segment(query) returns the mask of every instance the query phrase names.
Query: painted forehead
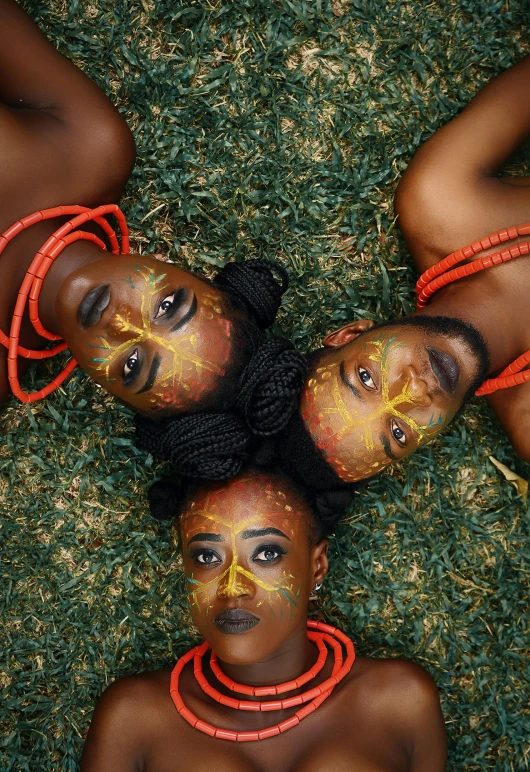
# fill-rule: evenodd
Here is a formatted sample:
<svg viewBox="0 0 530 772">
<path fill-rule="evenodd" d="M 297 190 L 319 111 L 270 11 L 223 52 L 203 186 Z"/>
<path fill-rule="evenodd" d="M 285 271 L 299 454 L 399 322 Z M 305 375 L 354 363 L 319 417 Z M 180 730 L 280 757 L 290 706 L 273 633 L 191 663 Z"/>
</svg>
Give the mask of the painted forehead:
<svg viewBox="0 0 530 772">
<path fill-rule="evenodd" d="M 211 531 L 214 524 L 221 531 L 226 530 L 235 536 L 252 526 L 268 524 L 283 531 L 289 538 L 293 538 L 298 530 L 300 521 L 304 519 L 304 513 L 298 499 L 286 490 L 286 486 L 268 477 L 260 475 L 250 478 L 237 479 L 216 490 L 200 491 L 189 500 L 181 517 L 181 527 L 184 538 L 188 539 L 198 533 Z"/>
<path fill-rule="evenodd" d="M 201 295 L 196 313 L 199 321 L 208 325 L 208 329 L 200 337 L 193 331 L 161 335 L 159 327 L 153 323 L 152 315 L 155 299 L 168 283 L 166 273 L 161 273 L 152 266 L 139 263 L 128 278 L 123 279 L 138 299 L 141 308 L 132 312 L 118 309 L 111 322 L 115 331 L 127 337 L 122 343 L 113 343 L 101 336 L 97 344 L 88 344 L 92 350 L 91 367 L 95 375 L 103 376 L 108 383 L 116 380 L 111 374 L 111 366 L 138 345 L 148 342 L 156 345 L 159 356 L 164 356 L 163 366 L 159 367 L 153 384 L 145 395 L 145 401 L 153 407 L 167 407 L 178 408 L 191 401 L 198 402 L 202 395 L 212 389 L 218 378 L 226 375 L 226 366 L 230 357 L 233 333 L 232 324 L 226 317 L 221 296 L 212 287 Z M 198 329 L 196 323 L 188 326 Z"/>
<path fill-rule="evenodd" d="M 386 339 L 382 336 L 363 344 L 363 351 L 380 371 L 380 389 L 377 401 L 374 394 L 374 406 L 368 413 L 361 410 L 353 396 L 349 399 L 343 397 L 345 386 L 341 382 L 340 363 L 334 363 L 317 368 L 313 376 L 308 382 L 302 401 L 302 416 L 327 461 L 342 479 L 348 482 L 354 482 L 376 474 L 393 460 L 380 439 L 382 419 L 392 417 L 407 425 L 412 432 L 414 445 L 408 448 L 408 453 L 433 437 L 440 430 L 444 418 L 440 411 L 434 411 L 426 424 L 419 424 L 401 410 L 404 404 L 413 404 L 417 401 L 412 391 L 410 381 L 405 381 L 400 392 L 390 398 L 387 372 L 389 356 L 399 355 L 400 343 L 394 338 Z"/>
</svg>

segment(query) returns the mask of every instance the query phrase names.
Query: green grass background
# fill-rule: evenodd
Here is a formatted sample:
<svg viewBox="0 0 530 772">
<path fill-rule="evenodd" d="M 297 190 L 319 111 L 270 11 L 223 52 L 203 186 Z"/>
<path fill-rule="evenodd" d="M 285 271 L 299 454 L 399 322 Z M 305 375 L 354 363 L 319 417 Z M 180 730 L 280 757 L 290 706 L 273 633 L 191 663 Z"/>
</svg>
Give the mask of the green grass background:
<svg viewBox="0 0 530 772">
<path fill-rule="evenodd" d="M 326 332 L 353 318 L 387 319 L 413 309 L 414 269 L 392 220 L 392 191 L 416 148 L 459 110 L 484 83 L 529 51 L 527 0 L 440 0 L 431 3 L 372 0 L 152 0 L 28 1 L 27 8 L 56 45 L 113 97 L 134 130 L 139 158 L 123 202 L 138 251 L 164 254 L 186 266 L 208 271 L 232 258 L 278 257 L 294 277 L 279 320 L 302 349 L 311 348 Z M 0 770 L 75 770 L 96 698 L 119 675 L 168 665 L 191 644 L 177 548 L 171 528 L 150 521 L 144 493 L 157 468 L 131 445 L 131 415 L 78 372 L 61 391 L 28 409 L 12 400 L 0 420 L 0 565 L 2 629 L 0 636 Z M 476 399 L 441 438 L 366 486 L 332 544 L 332 569 L 321 593 L 328 618 L 352 634 L 362 654 L 413 658 L 427 668 L 439 686 L 449 734 L 450 770 L 528 770 L 528 557 L 529 508 L 487 459 L 490 453 L 527 477 L 530 469 L 518 460 L 486 406 Z M 523 174 L 529 155 L 521 153 L 511 169 Z"/>
</svg>

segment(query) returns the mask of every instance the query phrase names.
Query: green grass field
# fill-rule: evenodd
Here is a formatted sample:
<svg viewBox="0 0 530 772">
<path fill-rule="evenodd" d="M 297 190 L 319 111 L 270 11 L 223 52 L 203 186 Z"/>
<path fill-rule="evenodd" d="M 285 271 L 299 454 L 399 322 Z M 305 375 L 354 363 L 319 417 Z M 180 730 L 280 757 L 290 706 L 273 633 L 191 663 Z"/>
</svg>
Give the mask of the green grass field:
<svg viewBox="0 0 530 772">
<path fill-rule="evenodd" d="M 123 202 L 137 250 L 162 254 L 207 273 L 229 259 L 275 256 L 289 268 L 293 279 L 279 321 L 304 351 L 317 343 L 324 333 L 355 317 L 386 319 L 412 310 L 415 273 L 392 217 L 392 193 L 417 146 L 454 115 L 485 82 L 530 51 L 526 0 L 441 0 L 432 3 L 373 0 L 92 0 L 28 1 L 27 8 L 56 45 L 113 97 L 134 130 L 139 158 Z M 144 491 L 160 469 L 132 446 L 132 416 L 78 372 L 62 390 L 28 409 L 11 399 L 0 420 L 0 567 L 2 626 L 0 637 L 0 770 L 77 770 L 84 737 L 98 695 L 118 675 L 168 665 L 191 644 L 175 533 L 149 519 Z M 329 620 L 351 633 L 361 653 L 381 657 L 408 657 L 424 665 L 439 686 L 448 729 L 451 770 L 521 772 L 529 767 L 528 599 L 529 507 L 487 458 L 490 454 L 528 478 L 530 469 L 517 459 L 486 405 L 476 399 L 438 441 L 366 486 L 332 544 L 332 571 L 320 595 Z M 524 174 L 530 154 L 521 153 L 509 169 Z M 49 376 L 45 368 L 27 380 L 34 384 Z"/>
</svg>

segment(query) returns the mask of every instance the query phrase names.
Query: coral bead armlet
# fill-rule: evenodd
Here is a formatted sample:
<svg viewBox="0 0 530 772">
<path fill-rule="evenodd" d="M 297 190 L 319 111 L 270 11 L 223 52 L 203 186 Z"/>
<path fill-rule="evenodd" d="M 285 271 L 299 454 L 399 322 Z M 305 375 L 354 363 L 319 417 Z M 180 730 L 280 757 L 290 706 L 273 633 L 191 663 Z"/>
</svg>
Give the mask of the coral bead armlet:
<svg viewBox="0 0 530 772">
<path fill-rule="evenodd" d="M 311 669 L 296 679 L 276 686 L 255 687 L 234 682 L 223 673 L 213 652 L 210 657 L 210 666 L 218 681 L 231 691 L 247 696 L 264 697 L 262 701 L 239 700 L 222 694 L 208 682 L 202 671 L 202 659 L 210 647 L 207 642 L 197 646 L 178 660 L 171 675 L 170 693 L 178 713 L 193 727 L 215 738 L 243 742 L 263 740 L 289 730 L 317 709 L 330 695 L 335 687 L 349 672 L 355 660 L 355 653 L 352 641 L 339 630 L 321 622 L 308 620 L 308 638 L 316 643 L 319 653 L 317 661 Z M 216 702 L 237 710 L 260 712 L 281 710 L 303 705 L 292 717 L 261 730 L 253 732 L 238 732 L 215 727 L 195 716 L 185 705 L 179 691 L 179 678 L 186 664 L 193 660 L 195 679 L 204 692 Z M 302 693 L 289 698 L 273 700 L 267 698 L 298 689 L 316 676 L 325 665 L 328 651 L 326 643 L 333 649 L 334 663 L 331 676 L 317 686 Z M 343 646 L 346 653 L 346 658 L 343 662 Z"/>
<path fill-rule="evenodd" d="M 19 220 L 0 236 L 0 256 L 8 244 L 23 230 L 40 221 L 58 217 L 73 215 L 71 219 L 56 230 L 47 240 L 36 254 L 26 273 L 18 294 L 12 319 L 9 337 L 0 329 L 0 343 L 8 349 L 8 379 L 13 394 L 23 402 L 30 403 L 45 397 L 61 385 L 78 363 L 72 357 L 60 374 L 41 390 L 31 393 L 24 392 L 21 388 L 18 376 L 18 357 L 29 359 L 44 359 L 52 357 L 67 348 L 67 344 L 56 335 L 46 330 L 39 319 L 38 302 L 43 282 L 53 262 L 66 246 L 78 240 L 90 241 L 106 251 L 106 244 L 94 234 L 75 229 L 90 221 L 96 222 L 108 238 L 113 254 L 126 254 L 129 250 L 129 241 L 127 225 L 123 214 L 117 205 L 111 204 L 91 209 L 77 205 L 56 207 L 39 211 Z M 20 332 L 23 316 L 29 299 L 29 318 L 37 333 L 48 340 L 61 342 L 49 349 L 37 350 L 28 349 L 19 344 Z M 104 217 L 111 214 L 115 216 L 121 233 L 121 250 L 115 231 Z"/>
<path fill-rule="evenodd" d="M 509 248 L 502 249 L 492 254 L 479 258 L 456 268 L 452 268 L 458 263 L 471 258 L 485 250 L 516 238 L 530 235 L 530 222 L 521 226 L 508 228 L 494 233 L 486 237 L 452 253 L 438 263 L 432 266 L 421 275 L 416 285 L 417 309 L 424 308 L 437 290 L 461 278 L 469 276 L 496 265 L 530 253 L 530 242 L 523 242 Z M 530 362 L 530 350 L 523 354 L 501 372 L 497 377 L 486 380 L 476 392 L 476 396 L 484 396 L 493 392 L 530 381 L 530 370 L 522 371 Z"/>
</svg>

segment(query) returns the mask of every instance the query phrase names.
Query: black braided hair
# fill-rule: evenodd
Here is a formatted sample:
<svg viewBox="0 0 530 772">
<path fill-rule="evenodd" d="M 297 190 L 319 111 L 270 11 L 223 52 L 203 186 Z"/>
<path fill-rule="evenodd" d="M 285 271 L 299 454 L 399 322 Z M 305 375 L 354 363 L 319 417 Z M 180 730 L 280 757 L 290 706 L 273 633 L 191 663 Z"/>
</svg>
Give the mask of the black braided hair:
<svg viewBox="0 0 530 772">
<path fill-rule="evenodd" d="M 286 427 L 298 406 L 298 396 L 302 388 L 306 372 L 306 361 L 286 339 L 273 339 L 264 342 L 250 360 L 236 387 L 237 395 L 234 410 L 227 412 L 203 412 L 163 419 L 159 421 L 137 414 L 135 418 L 136 428 L 136 445 L 159 459 L 171 462 L 180 473 L 192 477 L 211 479 L 226 479 L 235 475 L 249 455 L 255 437 L 275 435 Z"/>
<path fill-rule="evenodd" d="M 261 330 L 269 328 L 273 324 L 289 281 L 287 271 L 276 261 L 257 259 L 238 263 L 234 262 L 227 263 L 214 278 L 213 283 L 219 288 L 228 292 L 239 300 L 253 316 Z"/>
<path fill-rule="evenodd" d="M 263 471 L 280 476 L 289 481 L 306 503 L 312 514 L 315 528 L 315 536 L 317 541 L 331 534 L 353 500 L 354 494 L 353 490 L 347 491 L 329 491 L 316 494 L 308 488 L 286 475 L 282 470 L 272 467 L 267 470 L 257 469 L 255 471 Z M 182 480 L 180 483 L 173 479 L 166 478 L 153 483 L 148 492 L 148 497 L 151 515 L 158 520 L 169 520 L 178 519 L 182 511 L 183 504 L 188 496 L 193 490 L 197 490 L 197 483 L 192 483 L 188 480 Z"/>
<path fill-rule="evenodd" d="M 271 437 L 282 431 L 298 408 L 298 398 L 304 383 L 308 363 L 287 339 L 281 338 L 264 340 L 262 336 L 260 341 L 253 340 L 254 352 L 231 390 L 233 394 L 218 411 L 206 411 L 156 420 L 139 414 L 135 416 L 137 446 L 158 458 L 172 463 L 180 473 L 192 477 L 211 479 L 226 479 L 237 474 L 259 437 Z M 225 290 L 241 304 L 261 328 L 267 328 L 273 322 L 288 283 L 287 273 L 279 264 L 264 260 L 253 260 L 241 263 L 228 263 L 213 280 L 217 286 Z"/>
</svg>

